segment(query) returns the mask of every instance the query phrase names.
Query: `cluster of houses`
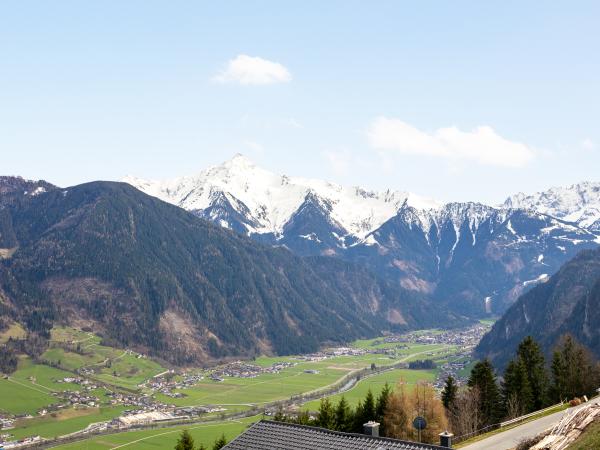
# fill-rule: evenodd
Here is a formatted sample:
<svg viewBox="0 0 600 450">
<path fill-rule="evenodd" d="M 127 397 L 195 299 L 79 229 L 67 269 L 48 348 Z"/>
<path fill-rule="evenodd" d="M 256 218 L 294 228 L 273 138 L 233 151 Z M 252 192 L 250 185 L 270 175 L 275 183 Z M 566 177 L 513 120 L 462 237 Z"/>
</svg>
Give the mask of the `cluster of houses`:
<svg viewBox="0 0 600 450">
<path fill-rule="evenodd" d="M 461 375 L 462 371 L 471 363 L 471 352 L 465 352 L 465 353 L 457 356 L 457 360 L 446 363 L 440 366 L 440 370 L 434 384 L 437 389 L 442 389 L 448 376 L 452 376 L 456 380 L 457 384 L 466 384 L 467 378 Z"/>
<path fill-rule="evenodd" d="M 98 397 L 83 392 L 77 391 L 65 391 L 60 395 L 71 405 L 85 405 L 90 407 L 94 407 L 99 406 L 100 401 Z"/>
<path fill-rule="evenodd" d="M 384 338 L 384 342 L 405 342 L 421 344 L 438 344 L 455 345 L 471 349 L 476 346 L 486 332 L 490 330 L 490 325 L 479 323 L 466 328 L 445 330 L 437 330 L 429 332 L 425 331 L 417 331 L 396 336 L 388 336 Z"/>
<path fill-rule="evenodd" d="M 0 416 L 0 428 L 1 430 L 5 430 L 14 428 L 14 422 L 15 422 L 14 418 L 2 416 Z"/>
<path fill-rule="evenodd" d="M 297 356 L 296 359 L 301 361 L 310 362 L 317 362 L 325 360 L 336 357 L 345 356 L 361 356 L 369 352 L 363 349 L 351 347 L 337 347 L 333 348 L 325 349 L 324 350 L 309 354 Z"/>
<path fill-rule="evenodd" d="M 266 373 L 276 374 L 287 368 L 295 366 L 297 363 L 287 362 L 276 362 L 270 366 L 264 367 L 249 363 L 250 362 L 234 361 L 216 369 L 210 374 L 222 378 L 226 377 L 247 378 L 253 378 Z"/>
<path fill-rule="evenodd" d="M 1 434 L 0 437 L 0 449 L 3 450 L 15 449 L 33 444 L 42 440 L 42 438 L 38 435 L 24 438 L 17 440 L 9 440 L 13 437 L 10 435 Z M 7 436 L 5 440 L 4 436 Z"/>
</svg>

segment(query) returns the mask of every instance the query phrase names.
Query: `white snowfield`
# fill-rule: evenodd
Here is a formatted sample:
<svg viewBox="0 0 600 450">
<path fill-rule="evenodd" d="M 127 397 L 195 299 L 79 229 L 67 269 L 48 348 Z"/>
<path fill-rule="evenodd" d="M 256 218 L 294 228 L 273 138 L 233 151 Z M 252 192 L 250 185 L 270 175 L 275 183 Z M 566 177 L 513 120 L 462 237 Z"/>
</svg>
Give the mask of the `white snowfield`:
<svg viewBox="0 0 600 450">
<path fill-rule="evenodd" d="M 237 212 L 247 218 L 250 225 L 246 225 L 248 234 L 259 233 L 271 233 L 280 237 L 285 226 L 310 194 L 325 209 L 329 211 L 328 220 L 352 236 L 368 245 L 377 244 L 376 237 L 370 234 L 408 205 L 415 209 L 405 209 L 404 218 L 409 225 L 417 225 L 427 234 L 434 224 L 440 232 L 441 224 L 451 223 L 459 241 L 461 224 L 468 223 L 470 231 L 466 237 L 475 245 L 476 231 L 481 223 L 494 216 L 494 225 L 499 225 L 505 221 L 511 209 L 522 208 L 577 224 L 572 229 L 584 228 L 600 232 L 600 183 L 586 182 L 566 187 L 551 188 L 547 191 L 529 195 L 521 193 L 508 198 L 503 205 L 494 207 L 472 202 L 447 204 L 404 191 L 371 191 L 358 187 L 345 187 L 327 181 L 275 174 L 259 167 L 242 155 L 237 154 L 229 161 L 202 171 L 198 174 L 160 181 L 143 179 L 129 176 L 122 180 L 147 193 L 188 210 L 204 210 L 225 198 Z M 230 225 L 219 217 L 212 218 L 223 226 Z M 570 227 L 564 223 L 556 221 L 556 228 Z M 344 236 L 337 236 L 343 246 Z M 306 240 L 317 237 L 307 235 Z"/>
</svg>

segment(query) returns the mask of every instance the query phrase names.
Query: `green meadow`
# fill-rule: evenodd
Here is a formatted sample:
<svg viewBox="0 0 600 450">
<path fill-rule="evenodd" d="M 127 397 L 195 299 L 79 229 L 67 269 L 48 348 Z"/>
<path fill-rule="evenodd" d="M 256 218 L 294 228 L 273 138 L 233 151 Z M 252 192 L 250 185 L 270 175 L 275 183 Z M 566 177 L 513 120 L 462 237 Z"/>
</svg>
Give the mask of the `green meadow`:
<svg viewBox="0 0 600 450">
<path fill-rule="evenodd" d="M 95 437 L 87 440 L 59 446 L 53 448 L 63 450 L 102 450 L 122 448 L 128 450 L 163 450 L 173 448 L 182 430 L 187 429 L 195 440 L 196 445 L 203 444 L 209 449 L 217 438 L 224 434 L 229 441 L 238 435 L 254 422 L 261 419 L 259 415 L 235 421 L 228 421 L 176 427 L 127 432 Z"/>
<path fill-rule="evenodd" d="M 369 389 L 376 397 L 387 382 L 393 389 L 400 380 L 406 383 L 409 389 L 419 381 L 434 381 L 436 374 L 436 370 L 421 370 L 395 369 L 367 377 L 361 380 L 351 389 L 341 394 L 328 397 L 332 402 L 337 403 L 343 395 L 350 405 L 355 406 L 359 401 L 364 399 Z M 314 400 L 303 405 L 302 409 L 308 409 L 312 411 L 317 411 L 321 400 Z"/>
<path fill-rule="evenodd" d="M 68 434 L 81 430 L 93 423 L 110 420 L 115 417 L 119 416 L 125 407 L 120 406 L 118 407 L 86 408 L 84 407 L 61 410 L 51 414 L 31 419 L 17 421 L 16 428 L 9 431 L 18 439 L 29 436 L 39 435 L 46 438 L 51 438 Z"/>
<path fill-rule="evenodd" d="M 34 414 L 40 409 L 59 402 L 58 398 L 53 395 L 55 392 L 78 388 L 77 384 L 59 383 L 55 381 L 73 374 L 41 364 L 35 364 L 28 358 L 22 357 L 19 362 L 17 371 L 7 378 L 0 379 L 0 411 L 16 414 Z"/>
</svg>

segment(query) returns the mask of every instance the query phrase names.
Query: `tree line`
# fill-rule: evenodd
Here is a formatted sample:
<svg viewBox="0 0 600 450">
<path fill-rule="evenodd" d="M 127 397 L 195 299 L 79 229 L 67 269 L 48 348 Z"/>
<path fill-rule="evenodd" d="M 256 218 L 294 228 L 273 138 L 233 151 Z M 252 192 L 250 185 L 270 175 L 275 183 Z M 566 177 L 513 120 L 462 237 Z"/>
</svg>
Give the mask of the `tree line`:
<svg viewBox="0 0 600 450">
<path fill-rule="evenodd" d="M 570 335 L 563 335 L 553 351 L 551 363 L 548 365 L 540 346 L 531 336 L 526 337 L 518 346 L 515 357 L 510 361 L 504 371 L 501 382 L 497 377 L 493 366 L 488 359 L 477 362 L 472 370 L 466 387 L 459 388 L 452 376 L 448 376 L 441 396 L 452 431 L 457 437 L 466 436 L 509 419 L 539 410 L 550 405 L 586 396 L 592 397 L 600 385 L 600 366 L 588 349 L 578 342 Z"/>
<path fill-rule="evenodd" d="M 273 420 L 320 427 L 333 430 L 352 433 L 363 433 L 363 425 L 370 421 L 378 422 L 380 426 L 379 435 L 399 439 L 418 440 L 417 430 L 413 427 L 412 422 L 417 415 L 425 418 L 427 422 L 427 428 L 421 432 L 421 441 L 435 443 L 439 439 L 438 434 L 447 428 L 447 423 L 444 408 L 433 387 L 426 383 L 419 383 L 409 391 L 405 382 L 401 379 L 393 389 L 387 382 L 376 397 L 369 388 L 364 398 L 359 400 L 355 407 L 351 406 L 343 395 L 336 404 L 328 398 L 322 399 L 316 415 L 311 416 L 308 410 L 291 415 L 286 415 L 281 409 L 273 416 Z"/>
</svg>

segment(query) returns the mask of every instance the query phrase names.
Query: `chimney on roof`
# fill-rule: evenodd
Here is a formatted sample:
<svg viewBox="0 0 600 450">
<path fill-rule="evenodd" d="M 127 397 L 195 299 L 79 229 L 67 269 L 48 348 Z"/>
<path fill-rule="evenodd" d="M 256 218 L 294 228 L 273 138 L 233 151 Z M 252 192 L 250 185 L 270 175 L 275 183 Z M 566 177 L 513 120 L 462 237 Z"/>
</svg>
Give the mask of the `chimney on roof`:
<svg viewBox="0 0 600 450">
<path fill-rule="evenodd" d="M 440 440 L 440 446 L 443 447 L 448 448 L 452 448 L 452 440 L 453 434 L 447 431 L 443 431 L 445 432 L 439 434 Z"/>
<path fill-rule="evenodd" d="M 368 435 L 374 437 L 379 437 L 379 430 L 380 424 L 371 420 L 363 425 L 363 431 L 365 435 Z"/>
</svg>

